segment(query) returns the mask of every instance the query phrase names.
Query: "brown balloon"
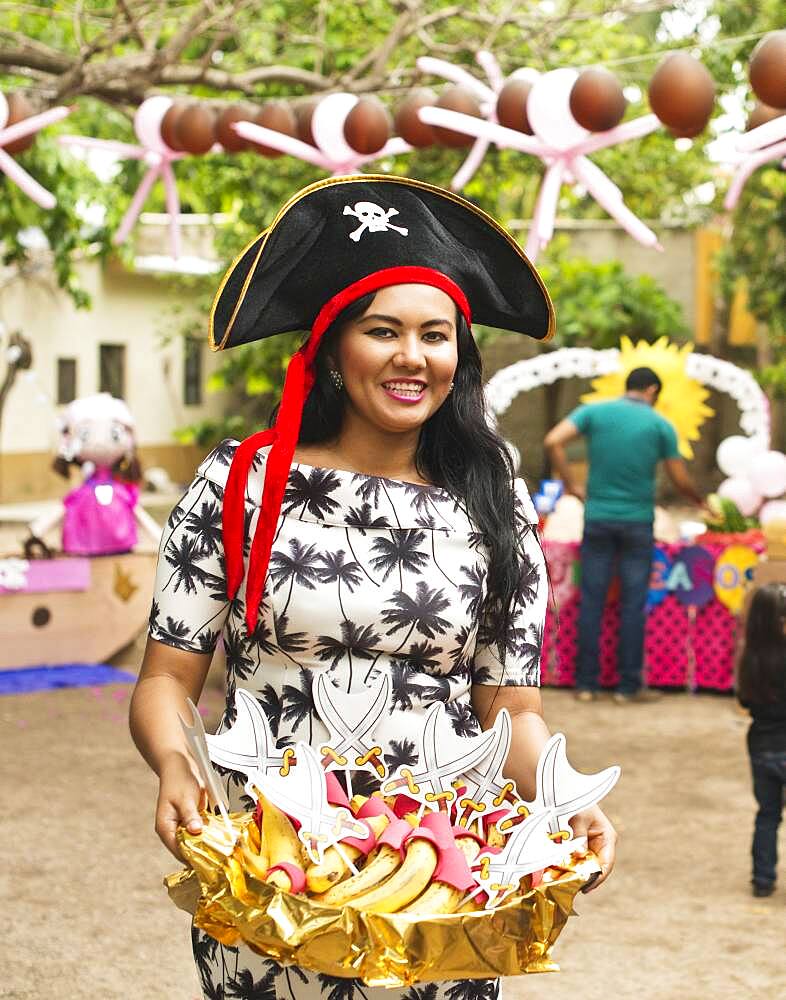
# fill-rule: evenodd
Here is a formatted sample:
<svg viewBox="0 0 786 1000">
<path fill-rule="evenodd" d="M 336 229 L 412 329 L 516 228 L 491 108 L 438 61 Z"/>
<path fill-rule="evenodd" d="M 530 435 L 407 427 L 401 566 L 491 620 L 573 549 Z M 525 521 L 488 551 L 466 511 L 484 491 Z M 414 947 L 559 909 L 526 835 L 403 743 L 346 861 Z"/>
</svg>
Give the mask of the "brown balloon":
<svg viewBox="0 0 786 1000">
<path fill-rule="evenodd" d="M 409 93 L 397 108 L 394 120 L 394 125 L 396 133 L 414 148 L 426 148 L 436 143 L 436 137 L 431 126 L 421 121 L 417 112 L 424 107 L 434 107 L 438 100 L 436 92 L 428 88 L 417 88 Z"/>
<path fill-rule="evenodd" d="M 575 82 L 570 94 L 569 103 L 571 114 L 580 125 L 593 132 L 601 132 L 609 130 L 619 124 L 624 115 L 627 104 L 621 85 L 613 74 L 604 68 L 598 67 L 582 71 Z"/>
<path fill-rule="evenodd" d="M 34 112 L 33 107 L 24 95 L 20 93 L 12 93 L 7 95 L 8 111 L 8 119 L 5 126 L 11 126 L 31 116 Z M 35 138 L 35 132 L 6 144 L 3 148 L 8 154 L 15 155 L 25 151 L 33 145 Z"/>
<path fill-rule="evenodd" d="M 651 109 L 660 120 L 665 125 L 676 135 L 697 135 L 707 124 L 714 108 L 715 86 L 712 77 L 703 64 L 686 53 L 681 51 L 668 54 L 657 67 L 650 82 L 648 92 Z"/>
<path fill-rule="evenodd" d="M 317 146 L 312 129 L 312 122 L 313 114 L 320 100 L 319 98 L 314 97 L 295 105 L 294 112 L 297 124 L 297 137 L 302 141 L 308 143 L 313 146 Z"/>
<path fill-rule="evenodd" d="M 177 119 L 175 130 L 178 142 L 182 145 L 183 150 L 195 155 L 207 153 L 216 141 L 216 117 L 212 109 L 202 104 L 191 104 L 184 109 Z"/>
<path fill-rule="evenodd" d="M 453 85 L 443 91 L 437 102 L 436 107 L 465 114 L 478 118 L 482 117 L 480 106 L 478 100 L 468 88 L 458 85 Z M 464 148 L 474 145 L 475 137 L 454 130 L 433 126 L 433 131 L 439 143 L 452 148 Z"/>
<path fill-rule="evenodd" d="M 272 99 L 264 103 L 253 120 L 256 124 L 291 137 L 298 137 L 298 125 L 296 116 L 291 107 L 284 100 Z M 271 158 L 275 158 L 284 154 L 279 150 L 262 144 L 253 143 L 252 147 L 258 154 Z"/>
<path fill-rule="evenodd" d="M 786 109 L 786 30 L 777 30 L 767 34 L 758 42 L 751 55 L 749 67 L 749 76 L 752 89 L 761 102 L 775 108 Z"/>
<path fill-rule="evenodd" d="M 531 80 L 512 78 L 507 81 L 500 91 L 497 98 L 496 111 L 498 122 L 505 127 L 530 135 L 534 134 L 527 116 L 527 102 L 532 86 Z"/>
<path fill-rule="evenodd" d="M 783 109 L 776 108 L 760 102 L 757 102 L 748 117 L 746 125 L 746 131 L 749 131 L 759 126 L 782 116 L 786 113 Z"/>
<path fill-rule="evenodd" d="M 364 96 L 359 99 L 346 118 L 344 125 L 344 137 L 348 145 L 358 153 L 369 155 L 377 153 L 384 147 L 390 137 L 391 129 L 391 119 L 386 109 L 380 100 L 373 96 Z"/>
<path fill-rule="evenodd" d="M 226 107 L 219 113 L 216 123 L 216 136 L 218 141 L 227 152 L 238 152 L 246 150 L 250 147 L 250 143 L 234 132 L 230 126 L 239 121 L 250 121 L 253 113 L 243 106 L 238 104 Z"/>
<path fill-rule="evenodd" d="M 163 117 L 159 129 L 161 137 L 163 141 L 169 149 L 177 152 L 181 152 L 185 151 L 177 136 L 177 124 L 182 113 L 187 107 L 187 103 L 179 101 L 172 104 Z"/>
</svg>

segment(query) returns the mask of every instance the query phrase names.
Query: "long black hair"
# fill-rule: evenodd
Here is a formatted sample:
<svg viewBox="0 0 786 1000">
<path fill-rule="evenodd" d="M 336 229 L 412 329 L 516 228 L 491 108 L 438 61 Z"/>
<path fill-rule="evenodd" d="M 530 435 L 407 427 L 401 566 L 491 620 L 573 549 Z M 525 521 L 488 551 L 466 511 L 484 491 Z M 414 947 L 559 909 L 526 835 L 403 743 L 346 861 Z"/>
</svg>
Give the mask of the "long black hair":
<svg viewBox="0 0 786 1000">
<path fill-rule="evenodd" d="M 483 537 L 488 553 L 487 592 L 482 612 L 483 632 L 479 639 L 498 648 L 500 660 L 504 663 L 512 607 L 520 579 L 519 558 L 521 539 L 517 529 L 513 486 L 514 468 L 509 452 L 502 439 L 489 424 L 482 384 L 482 361 L 476 344 L 465 318 L 459 313 L 457 317 L 457 366 L 453 379 L 454 387 L 443 404 L 422 426 L 415 458 L 416 468 L 423 478 L 463 501 L 472 522 Z M 321 443 L 336 439 L 342 426 L 345 398 L 329 377 L 329 358 L 340 329 L 366 312 L 375 298 L 372 293 L 355 301 L 342 312 L 324 334 L 315 359 L 316 381 L 304 407 L 299 440 L 303 444 Z"/>
<path fill-rule="evenodd" d="M 786 624 L 786 584 L 769 583 L 756 590 L 750 603 L 745 632 L 745 644 L 739 665 L 737 685 L 739 699 L 746 704 L 764 704 L 778 700 L 786 696 L 786 636 L 783 631 Z"/>
</svg>

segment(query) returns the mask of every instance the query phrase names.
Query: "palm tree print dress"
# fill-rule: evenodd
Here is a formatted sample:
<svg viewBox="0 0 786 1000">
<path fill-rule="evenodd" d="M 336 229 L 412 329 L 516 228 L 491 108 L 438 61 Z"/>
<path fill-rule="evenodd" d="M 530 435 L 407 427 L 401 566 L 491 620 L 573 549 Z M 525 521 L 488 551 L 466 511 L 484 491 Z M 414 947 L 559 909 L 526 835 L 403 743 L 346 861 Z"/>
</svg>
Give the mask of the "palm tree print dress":
<svg viewBox="0 0 786 1000">
<path fill-rule="evenodd" d="M 211 652 L 222 635 L 227 660 L 227 703 L 221 730 L 233 723 L 234 689 L 239 685 L 256 695 L 281 746 L 305 739 L 316 747 L 328 737 L 312 700 L 312 681 L 321 671 L 346 692 L 360 691 L 384 670 L 391 676 L 393 707 L 374 732 L 390 768 L 415 762 L 413 737 L 429 704 L 443 701 L 457 735 L 472 736 L 480 730 L 470 702 L 471 684 L 537 685 L 547 588 L 545 565 L 536 534 L 536 514 L 522 481 L 516 480 L 517 524 L 523 547 L 519 585 L 503 668 L 493 650 L 482 642 L 483 626 L 479 613 L 485 594 L 487 560 L 482 540 L 461 502 L 443 489 L 293 463 L 272 550 L 259 622 L 250 638 L 245 635 L 243 586 L 231 603 L 226 598 L 221 526 L 223 493 L 237 442 L 223 442 L 205 459 L 190 487 L 171 513 L 162 539 L 150 625 L 150 636 L 163 643 L 191 652 Z M 396 993 L 269 962 L 244 947 L 228 948 L 194 928 L 194 953 L 205 999 L 262 1000 L 396 1000 Z M 411 988 L 405 1000 L 496 1000 L 497 980 L 469 980 Z M 246 558 L 259 513 L 267 448 L 258 453 L 246 490 Z M 223 776 L 234 809 L 244 805 L 243 778 L 228 771 Z M 353 773 L 354 792 L 363 792 L 363 771 Z"/>
</svg>

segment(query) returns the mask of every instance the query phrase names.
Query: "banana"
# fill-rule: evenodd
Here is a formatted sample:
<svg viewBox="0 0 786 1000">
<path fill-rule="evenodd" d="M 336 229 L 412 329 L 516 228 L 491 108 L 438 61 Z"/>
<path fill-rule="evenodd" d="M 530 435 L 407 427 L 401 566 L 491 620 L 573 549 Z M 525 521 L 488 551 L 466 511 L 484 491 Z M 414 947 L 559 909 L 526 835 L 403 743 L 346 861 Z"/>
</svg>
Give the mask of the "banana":
<svg viewBox="0 0 786 1000">
<path fill-rule="evenodd" d="M 505 841 L 505 836 L 498 830 L 496 823 L 490 823 L 486 832 L 486 839 L 489 846 L 494 847 L 500 847 L 504 845 Z"/>
<path fill-rule="evenodd" d="M 349 870 L 344 857 L 349 857 L 353 862 L 364 854 L 360 848 L 347 844 L 341 844 L 341 852 L 335 847 L 331 847 L 325 850 L 322 863 L 310 865 L 306 872 L 306 881 L 308 890 L 313 893 L 322 893 L 327 891 L 344 877 Z M 370 826 L 375 837 L 379 837 L 390 821 L 385 815 L 368 817 L 366 821 Z"/>
<path fill-rule="evenodd" d="M 359 873 L 340 882 L 319 897 L 319 901 L 331 906 L 340 907 L 349 902 L 352 897 L 365 893 L 372 889 L 398 869 L 401 865 L 401 859 L 399 851 L 387 845 L 383 845 L 371 853 L 365 866 Z"/>
<path fill-rule="evenodd" d="M 322 863 L 310 865 L 306 871 L 306 881 L 308 892 L 316 894 L 325 892 L 341 880 L 348 870 L 347 863 L 336 847 L 331 847 L 325 850 Z M 357 847 L 350 845 L 342 845 L 341 850 L 353 863 L 362 855 L 362 851 Z"/>
<path fill-rule="evenodd" d="M 402 908 L 403 912 L 414 915 L 424 915 L 455 912 L 459 907 L 460 902 L 467 894 L 466 890 L 457 889 L 447 883 L 436 881 L 429 885 L 419 897 L 406 907 Z M 473 863 L 481 847 L 473 837 L 457 837 L 456 845 L 464 856 L 470 866 Z"/>
<path fill-rule="evenodd" d="M 303 868 L 303 857 L 300 840 L 290 820 L 280 809 L 263 797 L 261 797 L 263 811 L 262 818 L 262 847 L 267 853 L 268 864 L 273 865 L 283 862 L 287 862 Z M 268 882 L 287 891 L 291 889 L 291 881 L 284 871 L 275 871 L 266 878 Z"/>
<path fill-rule="evenodd" d="M 418 838 L 409 844 L 404 861 L 395 873 L 379 886 L 363 894 L 351 897 L 347 902 L 351 907 L 368 912 L 389 913 L 398 911 L 420 895 L 430 881 L 436 868 L 438 857 L 436 849 L 430 841 Z"/>
<path fill-rule="evenodd" d="M 255 877 L 264 881 L 269 867 L 267 854 L 262 848 L 260 833 L 257 824 L 253 822 L 244 828 L 239 843 L 242 860 L 247 871 Z"/>
</svg>

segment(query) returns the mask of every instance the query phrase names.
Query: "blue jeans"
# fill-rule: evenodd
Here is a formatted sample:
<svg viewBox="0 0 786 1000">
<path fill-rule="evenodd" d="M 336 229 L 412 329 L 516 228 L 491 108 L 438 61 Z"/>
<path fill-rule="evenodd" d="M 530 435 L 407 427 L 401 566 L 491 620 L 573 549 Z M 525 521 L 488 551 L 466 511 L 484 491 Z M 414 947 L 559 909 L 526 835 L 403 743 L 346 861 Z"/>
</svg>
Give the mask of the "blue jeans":
<svg viewBox="0 0 786 1000">
<path fill-rule="evenodd" d="M 778 828 L 781 822 L 786 784 L 786 752 L 771 751 L 752 754 L 751 761 L 754 794 L 759 807 L 756 817 L 752 847 L 753 869 L 753 882 L 758 885 L 771 886 L 776 880 Z"/>
<path fill-rule="evenodd" d="M 626 694 L 635 694 L 641 686 L 642 680 L 646 601 L 648 594 L 653 545 L 652 522 L 590 520 L 585 523 L 581 552 L 581 598 L 578 629 L 578 653 L 576 689 L 595 691 L 599 686 L 599 643 L 603 613 L 607 594 L 616 566 L 620 581 L 619 679 L 618 690 Z"/>
</svg>

